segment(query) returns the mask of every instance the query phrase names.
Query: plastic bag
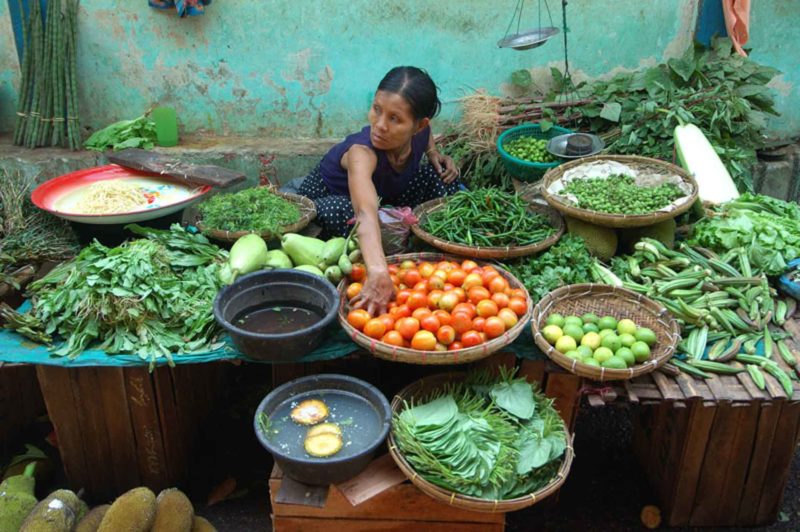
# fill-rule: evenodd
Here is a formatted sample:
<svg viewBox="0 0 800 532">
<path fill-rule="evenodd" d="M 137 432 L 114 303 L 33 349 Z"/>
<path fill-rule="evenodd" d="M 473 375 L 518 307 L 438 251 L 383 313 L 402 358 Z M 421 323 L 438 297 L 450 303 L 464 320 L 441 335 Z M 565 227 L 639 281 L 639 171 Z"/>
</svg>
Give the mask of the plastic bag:
<svg viewBox="0 0 800 532">
<path fill-rule="evenodd" d="M 412 225 L 418 223 L 418 220 L 410 207 L 385 207 L 379 209 L 378 213 L 379 217 L 382 243 L 383 249 L 386 256 L 402 253 L 406 251 L 410 234 L 410 229 Z"/>
</svg>

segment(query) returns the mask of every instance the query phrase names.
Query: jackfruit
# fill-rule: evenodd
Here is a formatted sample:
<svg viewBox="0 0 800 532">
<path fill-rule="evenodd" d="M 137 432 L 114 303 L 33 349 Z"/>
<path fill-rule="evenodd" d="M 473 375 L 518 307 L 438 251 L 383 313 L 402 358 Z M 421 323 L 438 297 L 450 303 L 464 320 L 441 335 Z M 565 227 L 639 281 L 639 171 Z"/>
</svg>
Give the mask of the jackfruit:
<svg viewBox="0 0 800 532">
<path fill-rule="evenodd" d="M 22 474 L 8 477 L 0 484 L 0 532 L 17 532 L 27 516 L 37 504 L 37 500 L 34 494 L 35 484 L 34 470 L 37 463 L 33 462 L 27 466 Z"/>
<path fill-rule="evenodd" d="M 156 498 L 154 493 L 146 487 L 141 487 L 132 489 L 118 497 L 107 511 L 97 532 L 148 532 L 151 528 L 155 519 L 156 507 Z"/>
<path fill-rule="evenodd" d="M 60 532 L 71 531 L 74 525 L 78 521 L 82 502 L 73 491 L 61 489 L 55 491 L 36 505 L 19 528 L 20 532 Z"/>
<path fill-rule="evenodd" d="M 633 253 L 635 244 L 645 237 L 657 240 L 672 250 L 675 243 L 675 237 L 677 226 L 674 219 L 668 219 L 668 220 L 643 227 L 620 229 L 620 247 L 623 252 L 628 253 Z"/>
<path fill-rule="evenodd" d="M 569 233 L 578 235 L 584 239 L 587 248 L 590 253 L 602 260 L 608 260 L 616 254 L 618 239 L 615 229 L 600 226 L 583 221 L 575 218 L 565 217 L 567 228 Z"/>
<path fill-rule="evenodd" d="M 151 532 L 190 532 L 192 528 L 194 513 L 193 506 L 185 494 L 178 489 L 172 488 L 160 492 L 156 500 L 156 514 L 154 523 Z"/>
<path fill-rule="evenodd" d="M 110 507 L 108 503 L 94 508 L 85 515 L 78 523 L 73 532 L 96 532 L 98 529 L 106 513 Z"/>
<path fill-rule="evenodd" d="M 191 532 L 217 532 L 217 530 L 209 521 L 204 518 L 199 516 L 195 516 L 193 522 Z"/>
</svg>

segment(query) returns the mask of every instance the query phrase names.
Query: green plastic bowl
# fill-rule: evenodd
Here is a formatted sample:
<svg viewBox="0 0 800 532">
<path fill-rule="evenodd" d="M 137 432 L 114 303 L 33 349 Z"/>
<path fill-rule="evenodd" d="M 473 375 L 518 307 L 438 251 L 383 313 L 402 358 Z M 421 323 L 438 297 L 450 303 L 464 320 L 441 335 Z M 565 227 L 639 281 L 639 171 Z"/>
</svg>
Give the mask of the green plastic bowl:
<svg viewBox="0 0 800 532">
<path fill-rule="evenodd" d="M 508 153 L 503 146 L 507 143 L 521 137 L 531 137 L 548 140 L 556 136 L 573 133 L 571 130 L 557 126 L 552 126 L 547 132 L 543 132 L 538 124 L 522 124 L 506 131 L 497 138 L 497 149 L 504 167 L 513 177 L 526 182 L 534 182 L 539 180 L 548 170 L 557 166 L 565 161 L 559 160 L 552 162 L 532 162 L 519 159 Z"/>
</svg>

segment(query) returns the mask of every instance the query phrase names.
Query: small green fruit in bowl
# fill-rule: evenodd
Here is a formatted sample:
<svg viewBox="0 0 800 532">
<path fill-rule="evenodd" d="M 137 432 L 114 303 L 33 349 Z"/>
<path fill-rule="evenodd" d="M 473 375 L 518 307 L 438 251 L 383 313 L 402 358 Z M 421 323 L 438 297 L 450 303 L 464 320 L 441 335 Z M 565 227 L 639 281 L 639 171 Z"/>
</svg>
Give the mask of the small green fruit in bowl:
<svg viewBox="0 0 800 532">
<path fill-rule="evenodd" d="M 611 350 L 605 347 L 600 347 L 594 351 L 593 356 L 594 359 L 601 363 L 611 358 L 615 354 Z"/>
<path fill-rule="evenodd" d="M 636 341 L 630 348 L 633 353 L 636 360 L 639 363 L 647 361 L 650 357 L 651 353 L 649 346 L 645 342 L 641 341 Z"/>
<path fill-rule="evenodd" d="M 629 347 L 638 340 L 631 334 L 627 333 L 624 333 L 619 335 L 619 339 L 623 347 Z"/>
</svg>

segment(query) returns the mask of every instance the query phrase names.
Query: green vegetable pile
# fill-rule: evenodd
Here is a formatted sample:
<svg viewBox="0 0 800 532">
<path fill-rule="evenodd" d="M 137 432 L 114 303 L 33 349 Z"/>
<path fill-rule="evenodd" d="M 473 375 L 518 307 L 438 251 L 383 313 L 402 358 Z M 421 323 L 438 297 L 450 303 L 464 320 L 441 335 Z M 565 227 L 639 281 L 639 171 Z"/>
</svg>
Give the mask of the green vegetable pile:
<svg viewBox="0 0 800 532">
<path fill-rule="evenodd" d="M 538 392 L 524 379 L 513 379 L 513 373 L 502 373 L 497 377 L 480 373 L 469 375 L 465 381 L 451 384 L 427 397 L 415 398 L 414 404 L 406 404 L 404 410 L 393 418 L 393 429 L 398 448 L 419 475 L 437 486 L 462 494 L 490 500 L 516 498 L 538 491 L 552 481 L 561 465 L 561 458 L 568 444 L 566 431 L 562 420 L 549 399 Z"/>
<path fill-rule="evenodd" d="M 511 155 L 519 159 L 531 162 L 553 162 L 557 159 L 546 150 L 548 140 L 544 139 L 539 139 L 529 136 L 523 136 L 514 139 L 504 144 L 503 148 Z"/>
<path fill-rule="evenodd" d="M 85 149 L 100 151 L 111 149 L 115 151 L 130 148 L 150 149 L 154 147 L 157 139 L 155 124 L 146 114 L 131 120 L 123 120 L 110 125 L 92 134 L 84 143 Z"/>
<path fill-rule="evenodd" d="M 300 219 L 301 213 L 297 205 L 277 195 L 268 187 L 259 186 L 228 194 L 217 194 L 199 205 L 199 210 L 205 230 L 244 231 L 251 231 L 259 233 L 269 233 L 278 236 L 282 227 L 295 223 Z"/>
<path fill-rule="evenodd" d="M 420 226 L 429 233 L 450 242 L 471 246 L 491 247 L 524 246 L 538 242 L 552 235 L 555 231 L 546 217 L 529 211 L 527 202 L 515 194 L 504 192 L 498 189 L 487 188 L 468 191 L 460 191 L 446 199 L 444 207 L 427 214 Z"/>
<path fill-rule="evenodd" d="M 763 195 L 745 194 L 737 199 L 720 205 L 717 213 L 698 222 L 694 226 L 691 238 L 691 243 L 723 252 L 740 247 L 745 247 L 753 268 L 768 275 L 780 275 L 786 270 L 788 262 L 800 256 L 800 206 Z"/>
<path fill-rule="evenodd" d="M 134 353 L 153 364 L 163 356 L 172 363 L 171 354 L 213 350 L 222 345 L 213 343 L 218 330 L 212 313 L 212 303 L 221 285 L 217 273 L 227 253 L 209 242 L 204 236 L 187 232 L 176 224 L 169 230 L 156 230 L 133 225 L 128 228 L 144 238 L 129 241 L 112 249 L 96 242 L 83 249 L 76 258 L 57 267 L 43 278 L 31 284 L 28 289 L 33 297 L 33 307 L 29 314 L 12 313 L 6 325 L 37 341 L 46 342 L 56 333 L 66 341 L 54 349 L 54 355 L 74 358 L 97 341 L 96 347 L 109 353 Z"/>
<path fill-rule="evenodd" d="M 550 292 L 564 285 L 591 282 L 593 265 L 595 261 L 588 251 L 584 241 L 581 237 L 566 233 L 555 245 L 535 257 L 521 259 L 517 261 L 505 263 L 504 266 L 519 280 L 524 284 L 530 295 L 533 302 L 537 302 Z"/>
<path fill-rule="evenodd" d="M 775 115 L 772 89 L 766 85 L 780 72 L 736 54 L 728 38 L 714 39 L 712 49 L 708 50 L 699 45 L 689 48 L 683 56 L 644 70 L 618 74 L 611 79 L 592 84 L 595 102 L 576 108 L 584 117 L 585 127 L 602 135 L 610 153 L 630 154 L 672 160 L 674 147 L 673 129 L 682 123 L 693 123 L 701 129 L 715 148 L 740 190 L 752 189 L 751 167 L 756 161 L 755 149 L 760 146 L 768 115 Z"/>
<path fill-rule="evenodd" d="M 579 208 L 600 212 L 616 214 L 645 214 L 660 210 L 685 194 L 674 183 L 666 183 L 653 187 L 646 187 L 637 185 L 632 176 L 614 175 L 607 178 L 597 178 L 575 179 L 569 182 L 562 192 L 566 194 L 573 194 L 577 199 Z"/>
</svg>

